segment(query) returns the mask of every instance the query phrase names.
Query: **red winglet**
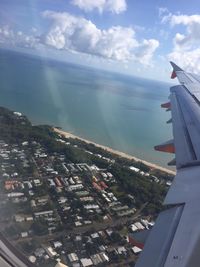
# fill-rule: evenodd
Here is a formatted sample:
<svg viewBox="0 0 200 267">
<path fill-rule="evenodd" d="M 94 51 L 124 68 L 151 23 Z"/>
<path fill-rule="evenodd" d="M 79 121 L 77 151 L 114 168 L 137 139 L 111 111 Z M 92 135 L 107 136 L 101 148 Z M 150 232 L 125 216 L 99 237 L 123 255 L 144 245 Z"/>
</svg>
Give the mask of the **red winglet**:
<svg viewBox="0 0 200 267">
<path fill-rule="evenodd" d="M 171 140 L 167 142 L 156 146 L 155 147 L 154 146 L 155 150 L 163 152 L 171 153 L 175 153 L 175 147 L 173 141 L 174 140 Z"/>
<path fill-rule="evenodd" d="M 171 108 L 171 104 L 172 103 L 169 102 L 161 104 L 162 109 L 163 108 L 168 108 L 166 109 Z"/>
<path fill-rule="evenodd" d="M 171 75 L 171 79 L 173 79 L 177 77 L 176 72 L 174 70 Z"/>
<path fill-rule="evenodd" d="M 162 152 L 173 153 L 175 153 L 175 148 L 173 144 L 167 144 L 169 145 L 161 146 L 155 146 L 155 150 Z"/>
</svg>

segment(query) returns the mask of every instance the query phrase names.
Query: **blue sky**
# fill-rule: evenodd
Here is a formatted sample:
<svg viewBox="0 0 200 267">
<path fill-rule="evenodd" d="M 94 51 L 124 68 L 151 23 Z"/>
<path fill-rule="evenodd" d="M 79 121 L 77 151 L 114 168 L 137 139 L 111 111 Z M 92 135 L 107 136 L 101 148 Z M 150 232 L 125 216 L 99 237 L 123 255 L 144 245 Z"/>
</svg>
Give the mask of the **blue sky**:
<svg viewBox="0 0 200 267">
<path fill-rule="evenodd" d="M 181 0 L 176 1 L 150 0 L 60 0 L 0 0 L 0 46 L 43 56 L 85 65 L 128 74 L 160 80 L 169 81 L 170 67 L 168 63 L 171 59 L 188 70 L 200 73 L 200 6 L 198 0 Z"/>
</svg>

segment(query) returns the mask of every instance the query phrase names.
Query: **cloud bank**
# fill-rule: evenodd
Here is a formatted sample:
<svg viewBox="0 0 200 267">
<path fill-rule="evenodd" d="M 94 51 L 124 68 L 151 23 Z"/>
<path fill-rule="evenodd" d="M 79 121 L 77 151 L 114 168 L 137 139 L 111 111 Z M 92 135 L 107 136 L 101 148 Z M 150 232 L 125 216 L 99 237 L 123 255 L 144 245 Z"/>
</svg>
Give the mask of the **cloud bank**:
<svg viewBox="0 0 200 267">
<path fill-rule="evenodd" d="M 52 11 L 46 11 L 42 13 L 43 18 L 47 19 L 51 22 L 49 29 L 46 34 L 43 35 L 41 39 L 44 44 L 57 49 L 65 49 L 71 51 L 93 55 L 112 60 L 124 61 L 135 60 L 143 64 L 149 64 L 155 51 L 159 45 L 159 41 L 154 39 L 145 39 L 139 42 L 136 38 L 134 28 L 128 27 L 114 26 L 104 30 L 98 28 L 91 21 L 81 17 L 77 17 L 65 12 L 61 13 Z"/>
<path fill-rule="evenodd" d="M 106 12 L 104 11 L 111 12 L 117 14 L 126 11 L 127 7 L 126 1 L 124 0 L 72 0 L 71 3 L 76 6 L 85 11 L 86 12 L 90 12 L 94 10 L 98 10 L 99 14 L 100 13 Z"/>
<path fill-rule="evenodd" d="M 181 14 L 175 15 L 167 11 L 162 18 L 162 23 L 169 23 L 172 28 L 179 26 L 183 27 L 184 31 L 183 33 L 177 32 L 173 39 L 173 51 L 167 55 L 170 60 L 173 60 L 185 68 L 193 72 L 200 73 L 200 45 L 199 47 L 200 41 L 200 15 L 187 15 Z"/>
<path fill-rule="evenodd" d="M 12 46 L 14 47 L 14 46 L 30 48 L 34 48 L 39 41 L 39 39 L 33 35 L 30 34 L 30 35 L 25 34 L 21 31 L 16 31 L 12 30 L 9 26 L 5 25 L 0 27 L 0 44 Z"/>
</svg>

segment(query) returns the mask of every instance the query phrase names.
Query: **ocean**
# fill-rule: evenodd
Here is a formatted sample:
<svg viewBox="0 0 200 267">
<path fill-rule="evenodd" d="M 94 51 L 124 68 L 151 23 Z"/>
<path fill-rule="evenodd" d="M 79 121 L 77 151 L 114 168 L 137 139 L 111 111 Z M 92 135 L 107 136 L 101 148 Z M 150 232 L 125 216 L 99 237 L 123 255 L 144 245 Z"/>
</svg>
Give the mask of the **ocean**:
<svg viewBox="0 0 200 267">
<path fill-rule="evenodd" d="M 98 70 L 77 65 L 39 58 L 33 56 L 2 50 L 0 50 L 0 105 L 26 114 L 33 124 L 48 124 L 61 127 L 65 130 L 84 138 L 157 164 L 166 167 L 169 160 L 173 157 L 165 154 L 154 151 L 153 146 L 172 138 L 172 127 L 165 122 L 170 118 L 170 112 L 160 109 L 160 104 L 167 101 L 170 84 Z"/>
</svg>

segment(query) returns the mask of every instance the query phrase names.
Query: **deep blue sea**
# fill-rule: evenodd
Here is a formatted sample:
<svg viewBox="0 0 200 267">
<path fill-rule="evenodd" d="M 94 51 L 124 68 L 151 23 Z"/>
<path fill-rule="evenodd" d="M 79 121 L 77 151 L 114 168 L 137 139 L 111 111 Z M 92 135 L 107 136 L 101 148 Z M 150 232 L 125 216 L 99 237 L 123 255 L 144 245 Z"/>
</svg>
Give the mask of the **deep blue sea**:
<svg viewBox="0 0 200 267">
<path fill-rule="evenodd" d="M 44 59 L 9 51 L 0 50 L 0 105 L 23 113 L 31 120 L 33 124 L 49 124 L 58 126 L 79 136 L 130 154 L 140 158 L 166 167 L 166 163 L 172 158 L 170 156 L 153 150 L 153 146 L 171 138 L 171 127 L 165 123 L 170 117 L 170 113 L 160 108 L 160 104 L 167 101 L 170 84 L 113 73 L 71 64 Z"/>
</svg>

